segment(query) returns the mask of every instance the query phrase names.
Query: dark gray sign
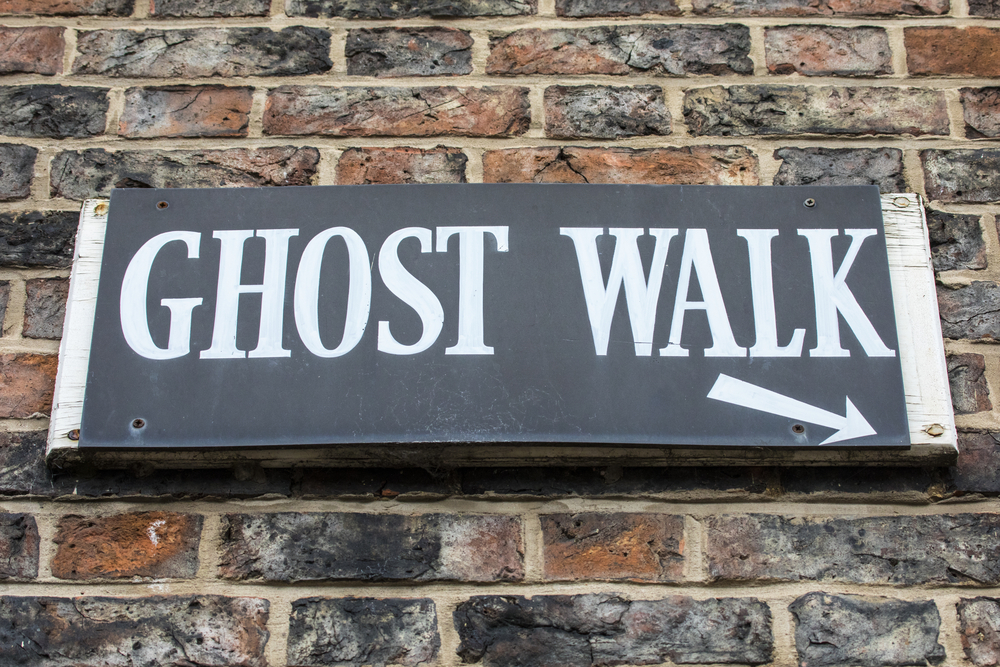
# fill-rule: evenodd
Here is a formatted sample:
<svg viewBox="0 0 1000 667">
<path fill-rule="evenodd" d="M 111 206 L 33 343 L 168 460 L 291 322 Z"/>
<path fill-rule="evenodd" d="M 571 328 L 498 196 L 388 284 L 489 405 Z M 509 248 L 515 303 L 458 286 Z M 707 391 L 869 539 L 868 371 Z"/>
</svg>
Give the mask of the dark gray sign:
<svg viewBox="0 0 1000 667">
<path fill-rule="evenodd" d="M 805 188 L 590 185 L 441 185 L 199 190 L 116 190 L 112 193 L 83 413 L 80 446 L 189 448 L 364 443 L 582 443 L 737 446 L 908 446 L 909 437 L 879 195 L 877 187 Z"/>
</svg>

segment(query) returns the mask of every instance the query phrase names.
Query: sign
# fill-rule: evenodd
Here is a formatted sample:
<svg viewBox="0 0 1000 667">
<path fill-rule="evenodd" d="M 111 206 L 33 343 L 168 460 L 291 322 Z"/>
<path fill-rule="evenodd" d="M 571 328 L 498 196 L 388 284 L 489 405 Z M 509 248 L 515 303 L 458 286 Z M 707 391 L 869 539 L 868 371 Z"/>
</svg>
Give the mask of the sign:
<svg viewBox="0 0 1000 667">
<path fill-rule="evenodd" d="M 911 440 L 880 196 L 876 187 L 804 188 L 593 185 L 439 185 L 200 190 L 115 190 L 107 220 L 90 344 L 78 448 L 245 448 L 299 445 L 482 443 L 483 448 L 505 443 L 599 444 L 605 446 L 906 447 Z"/>
</svg>

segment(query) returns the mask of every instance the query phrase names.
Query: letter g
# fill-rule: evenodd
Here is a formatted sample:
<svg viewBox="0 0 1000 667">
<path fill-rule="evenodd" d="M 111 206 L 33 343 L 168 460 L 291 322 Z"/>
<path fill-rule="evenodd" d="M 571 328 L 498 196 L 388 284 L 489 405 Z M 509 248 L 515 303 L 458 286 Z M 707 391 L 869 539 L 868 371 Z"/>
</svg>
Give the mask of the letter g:
<svg viewBox="0 0 1000 667">
<path fill-rule="evenodd" d="M 161 360 L 171 359 L 187 355 L 190 350 L 191 325 L 193 308 L 202 304 L 203 298 L 163 298 L 160 303 L 169 309 L 171 314 L 167 348 L 156 347 L 149 330 L 147 312 L 147 288 L 153 261 L 162 247 L 173 241 L 183 241 L 187 247 L 187 258 L 195 259 L 199 258 L 200 233 L 187 231 L 173 231 L 160 234 L 147 241 L 134 255 L 128 266 L 123 279 L 120 302 L 120 314 L 122 330 L 126 341 L 136 353 L 148 359 Z"/>
</svg>

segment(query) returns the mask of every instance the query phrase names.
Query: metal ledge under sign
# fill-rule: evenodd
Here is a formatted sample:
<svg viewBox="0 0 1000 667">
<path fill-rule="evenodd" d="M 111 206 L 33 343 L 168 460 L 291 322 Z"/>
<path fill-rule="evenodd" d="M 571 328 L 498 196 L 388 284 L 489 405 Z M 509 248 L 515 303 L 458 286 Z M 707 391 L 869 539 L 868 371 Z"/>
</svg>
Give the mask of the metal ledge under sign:
<svg viewBox="0 0 1000 667">
<path fill-rule="evenodd" d="M 442 185 L 183 190 L 114 190 L 111 200 L 88 200 L 81 213 L 49 435 L 48 460 L 66 466 L 83 459 L 111 467 L 139 462 L 160 467 L 210 467 L 252 460 L 265 465 L 461 465 L 942 464 L 955 459 L 957 442 L 922 204 L 913 194 L 882 195 L 873 187 L 750 187 L 598 185 Z"/>
</svg>

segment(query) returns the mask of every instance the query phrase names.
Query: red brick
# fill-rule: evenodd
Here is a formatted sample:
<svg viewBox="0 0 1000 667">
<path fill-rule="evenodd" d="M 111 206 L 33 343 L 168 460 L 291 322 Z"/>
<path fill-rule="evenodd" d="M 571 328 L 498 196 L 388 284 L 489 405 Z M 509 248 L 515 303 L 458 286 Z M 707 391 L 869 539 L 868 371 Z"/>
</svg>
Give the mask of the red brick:
<svg viewBox="0 0 1000 667">
<path fill-rule="evenodd" d="M 57 356 L 24 353 L 0 355 L 0 418 L 28 418 L 38 413 L 47 414 L 51 408 L 57 364 Z"/>
<path fill-rule="evenodd" d="M 65 46 L 63 35 L 63 28 L 51 27 L 0 27 L 0 73 L 31 73 L 49 75 L 61 73 Z"/>
<path fill-rule="evenodd" d="M 282 86 L 269 92 L 264 113 L 264 133 L 271 135 L 389 136 L 515 136 L 525 133 L 530 123 L 528 89 L 520 87 L 461 88 L 452 86 L 436 87 L 347 88 L 294 86 Z"/>
<path fill-rule="evenodd" d="M 947 27 L 913 27 L 905 29 L 904 34 L 908 70 L 911 75 L 929 75 L 991 77 L 1000 76 L 1000 28 L 972 27 L 963 28 Z"/>
<path fill-rule="evenodd" d="M 797 73 L 808 76 L 872 76 L 892 73 L 891 52 L 886 31 L 881 28 L 865 27 L 853 28 L 799 25 L 768 28 L 765 32 L 765 53 L 768 70 L 776 74 L 786 74 Z"/>
<path fill-rule="evenodd" d="M 165 87 L 129 88 L 125 95 L 125 107 L 119 122 L 119 135 L 132 138 L 175 137 L 246 137 L 254 89 L 247 87 L 206 86 L 167 86 Z"/>
<path fill-rule="evenodd" d="M 68 279 L 58 278 L 29 279 L 26 283 L 27 300 L 26 298 L 23 326 L 23 335 L 28 338 L 59 339 L 62 335 L 69 284 Z"/>
<path fill-rule="evenodd" d="M 440 146 L 432 149 L 402 148 L 351 148 L 344 152 L 338 161 L 335 181 L 341 185 L 421 183 L 466 183 L 465 171 L 467 158 L 461 149 Z"/>
<path fill-rule="evenodd" d="M 54 542 L 59 546 L 51 565 L 53 575 L 58 578 L 75 580 L 98 578 L 155 577 L 190 578 L 198 572 L 198 550 L 203 519 L 198 515 L 155 511 L 96 517 L 87 517 L 72 515 L 63 516 L 59 521 Z"/>
<path fill-rule="evenodd" d="M 71 15 L 129 16 L 132 12 L 135 0 L 0 0 L 0 14 L 31 15 Z"/>
<path fill-rule="evenodd" d="M 483 157 L 484 181 L 497 183 L 562 182 L 665 184 L 706 184 L 755 185 L 759 183 L 757 158 L 747 148 L 731 146 L 698 146 L 686 148 L 662 148 L 652 149 L 557 147 L 504 149 L 487 151 Z"/>
<path fill-rule="evenodd" d="M 679 515 L 624 513 L 582 513 L 545 515 L 540 517 L 543 535 L 544 553 L 544 577 L 550 580 L 623 580 L 646 581 L 679 581 L 683 576 L 684 517 Z"/>
</svg>

